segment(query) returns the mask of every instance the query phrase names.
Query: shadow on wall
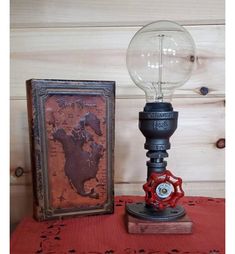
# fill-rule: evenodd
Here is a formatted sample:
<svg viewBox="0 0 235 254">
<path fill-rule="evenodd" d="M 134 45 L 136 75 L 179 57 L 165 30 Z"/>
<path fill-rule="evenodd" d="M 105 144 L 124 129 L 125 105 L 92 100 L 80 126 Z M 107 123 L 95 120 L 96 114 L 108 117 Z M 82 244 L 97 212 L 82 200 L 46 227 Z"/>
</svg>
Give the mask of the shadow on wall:
<svg viewBox="0 0 235 254">
<path fill-rule="evenodd" d="M 14 186 L 11 186 L 10 195 L 10 224 L 11 232 L 12 232 L 20 221 L 20 220 L 26 216 L 32 216 L 33 212 L 33 193 L 32 186 L 30 185 L 18 185 Z"/>
</svg>

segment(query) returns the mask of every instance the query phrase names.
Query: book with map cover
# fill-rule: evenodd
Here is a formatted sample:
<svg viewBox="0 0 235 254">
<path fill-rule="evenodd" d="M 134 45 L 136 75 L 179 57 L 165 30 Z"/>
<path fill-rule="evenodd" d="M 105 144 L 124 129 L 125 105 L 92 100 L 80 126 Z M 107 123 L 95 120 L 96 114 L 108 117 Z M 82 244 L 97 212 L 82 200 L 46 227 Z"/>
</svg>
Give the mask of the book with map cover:
<svg viewBox="0 0 235 254">
<path fill-rule="evenodd" d="M 113 212 L 114 197 L 113 168 L 114 134 L 115 99 L 115 81 L 82 81 L 33 79 L 26 82 L 29 126 L 30 131 L 31 159 L 33 181 L 34 201 L 34 217 L 39 221 L 68 216 L 102 214 Z"/>
</svg>

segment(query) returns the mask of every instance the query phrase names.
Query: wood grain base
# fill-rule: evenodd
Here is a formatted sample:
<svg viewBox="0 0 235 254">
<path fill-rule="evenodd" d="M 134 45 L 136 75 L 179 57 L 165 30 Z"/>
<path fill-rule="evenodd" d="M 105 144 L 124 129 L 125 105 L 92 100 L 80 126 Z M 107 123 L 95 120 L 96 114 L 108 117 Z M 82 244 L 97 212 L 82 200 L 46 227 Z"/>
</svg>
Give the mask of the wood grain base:
<svg viewBox="0 0 235 254">
<path fill-rule="evenodd" d="M 144 220 L 139 219 L 132 216 L 128 214 L 126 214 L 127 225 L 128 233 L 135 234 L 191 234 L 192 232 L 193 221 L 186 215 L 178 220 L 165 222 L 160 222 Z"/>
</svg>

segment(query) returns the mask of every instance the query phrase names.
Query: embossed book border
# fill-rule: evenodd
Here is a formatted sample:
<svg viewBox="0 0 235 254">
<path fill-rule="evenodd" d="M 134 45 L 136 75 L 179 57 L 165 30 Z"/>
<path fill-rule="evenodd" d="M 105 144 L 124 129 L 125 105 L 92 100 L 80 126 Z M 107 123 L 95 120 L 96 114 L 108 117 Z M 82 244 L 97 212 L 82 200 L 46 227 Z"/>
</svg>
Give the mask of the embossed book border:
<svg viewBox="0 0 235 254">
<path fill-rule="evenodd" d="M 33 79 L 26 81 L 27 93 L 27 101 L 29 125 L 32 175 L 33 181 L 34 203 L 34 217 L 40 221 L 68 216 L 86 215 L 112 213 L 114 208 L 114 181 L 113 177 L 114 157 L 114 130 L 115 108 L 115 81 L 82 81 L 60 80 Z M 51 207 L 49 195 L 51 186 L 50 186 L 48 178 L 48 154 L 47 149 L 48 147 L 46 135 L 45 110 L 45 100 L 52 95 L 71 95 L 91 95 L 102 96 L 105 98 L 106 140 L 106 147 L 105 151 L 106 155 L 107 191 L 107 197 L 106 201 L 102 206 L 98 205 L 95 205 L 86 209 L 86 207 L 82 209 L 77 207 L 65 208 L 55 208 Z"/>
</svg>

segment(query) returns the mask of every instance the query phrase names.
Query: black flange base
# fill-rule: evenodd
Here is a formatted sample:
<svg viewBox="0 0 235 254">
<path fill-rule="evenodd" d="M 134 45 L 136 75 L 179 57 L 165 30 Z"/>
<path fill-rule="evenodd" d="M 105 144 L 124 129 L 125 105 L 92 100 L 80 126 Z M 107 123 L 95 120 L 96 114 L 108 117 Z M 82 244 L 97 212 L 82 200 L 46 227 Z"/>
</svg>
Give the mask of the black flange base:
<svg viewBox="0 0 235 254">
<path fill-rule="evenodd" d="M 146 220 L 155 221 L 173 221 L 182 217 L 186 214 L 185 209 L 181 206 L 177 206 L 173 208 L 169 207 L 168 207 L 163 210 L 157 210 L 148 206 L 147 208 L 145 202 L 136 202 L 138 203 L 134 203 L 126 204 L 126 212 L 130 215 L 137 218 Z"/>
</svg>

